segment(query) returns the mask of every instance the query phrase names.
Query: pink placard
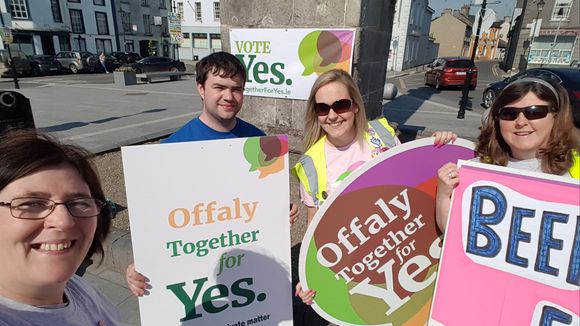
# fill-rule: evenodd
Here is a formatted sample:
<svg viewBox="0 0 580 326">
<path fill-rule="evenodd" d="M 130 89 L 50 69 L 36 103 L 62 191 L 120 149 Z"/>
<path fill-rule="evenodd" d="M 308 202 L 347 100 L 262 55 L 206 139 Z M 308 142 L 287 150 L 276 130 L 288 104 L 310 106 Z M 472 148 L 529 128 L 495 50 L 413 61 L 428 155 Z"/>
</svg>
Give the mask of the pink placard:
<svg viewBox="0 0 580 326">
<path fill-rule="evenodd" d="M 578 180 L 472 162 L 460 162 L 460 183 L 454 192 L 430 319 L 430 325 L 550 325 L 556 320 L 562 325 L 580 325 L 580 288 L 578 283 L 580 270 L 580 189 Z"/>
</svg>

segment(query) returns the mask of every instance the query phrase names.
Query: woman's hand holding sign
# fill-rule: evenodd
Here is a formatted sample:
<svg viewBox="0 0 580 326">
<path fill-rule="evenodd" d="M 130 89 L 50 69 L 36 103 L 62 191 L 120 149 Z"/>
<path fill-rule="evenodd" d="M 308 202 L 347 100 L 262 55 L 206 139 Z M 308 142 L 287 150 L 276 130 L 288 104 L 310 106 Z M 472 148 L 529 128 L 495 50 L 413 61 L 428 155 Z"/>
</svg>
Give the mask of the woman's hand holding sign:
<svg viewBox="0 0 580 326">
<path fill-rule="evenodd" d="M 436 210 L 436 216 L 437 224 L 440 230 L 445 231 L 448 214 L 453 190 L 459 183 L 459 177 L 458 168 L 455 163 L 447 163 L 438 170 L 438 176 L 437 195 L 436 199 L 437 203 Z"/>
<path fill-rule="evenodd" d="M 300 281 L 296 286 L 296 290 L 295 295 L 301 298 L 301 299 L 305 304 L 310 305 L 313 303 L 313 300 L 316 294 L 316 291 L 311 289 L 304 290 L 302 287 Z"/>
<path fill-rule="evenodd" d="M 126 273 L 126 281 L 132 293 L 136 296 L 140 297 L 148 293 L 147 289 L 151 288 L 149 281 L 145 276 L 137 272 L 135 268 L 134 264 L 130 264 L 127 268 Z"/>
</svg>

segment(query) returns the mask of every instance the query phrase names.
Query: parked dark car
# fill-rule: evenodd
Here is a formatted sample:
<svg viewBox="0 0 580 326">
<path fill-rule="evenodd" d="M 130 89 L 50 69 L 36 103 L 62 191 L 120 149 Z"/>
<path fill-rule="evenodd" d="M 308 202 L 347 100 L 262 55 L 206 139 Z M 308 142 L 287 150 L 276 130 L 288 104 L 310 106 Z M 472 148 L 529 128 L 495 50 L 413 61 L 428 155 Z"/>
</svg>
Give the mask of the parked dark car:
<svg viewBox="0 0 580 326">
<path fill-rule="evenodd" d="M 501 81 L 489 84 L 483 93 L 482 104 L 485 108 L 489 108 L 501 90 L 510 83 L 518 79 L 526 77 L 538 77 L 551 80 L 562 85 L 567 91 L 570 99 L 575 126 L 580 129 L 580 69 L 574 68 L 532 68 L 534 69 L 529 69 L 510 77 L 508 77 Z"/>
<path fill-rule="evenodd" d="M 30 57 L 30 63 L 33 75 L 37 76 L 42 75 L 59 73 L 64 71 L 64 68 L 58 60 L 54 56 L 50 55 L 34 55 Z"/>
<path fill-rule="evenodd" d="M 138 53 L 132 52 L 113 52 L 109 55 L 114 58 L 118 60 L 119 60 L 124 63 L 133 63 L 138 61 L 142 59 L 142 58 Z"/>
<path fill-rule="evenodd" d="M 77 51 L 63 51 L 56 54 L 55 57 L 62 65 L 64 67 L 74 73 L 82 72 L 86 71 L 91 72 L 98 70 L 99 63 L 98 56 L 92 53 L 84 51 L 79 52 Z"/>
<path fill-rule="evenodd" d="M 473 71 L 470 87 L 471 90 L 475 89 L 477 85 L 477 75 L 478 69 L 470 59 L 466 57 L 442 57 L 436 59 L 434 62 L 428 65 L 429 70 L 426 71 L 425 76 L 425 85 L 433 85 L 435 88 L 440 89 L 450 86 L 460 86 L 464 85 L 467 75 L 468 70 Z"/>
<path fill-rule="evenodd" d="M 31 72 L 31 67 L 30 63 L 29 58 L 23 51 L 17 50 L 11 50 L 12 58 L 17 75 L 29 75 Z M 10 63 L 10 59 L 8 51 L 5 49 L 0 49 L 0 75 L 4 77 L 11 76 L 12 74 L 12 69 Z"/>
<path fill-rule="evenodd" d="M 138 73 L 169 71 L 175 72 L 180 71 L 185 71 L 185 64 L 180 61 L 165 57 L 151 56 L 142 59 L 132 64 L 128 64 Z"/>
</svg>

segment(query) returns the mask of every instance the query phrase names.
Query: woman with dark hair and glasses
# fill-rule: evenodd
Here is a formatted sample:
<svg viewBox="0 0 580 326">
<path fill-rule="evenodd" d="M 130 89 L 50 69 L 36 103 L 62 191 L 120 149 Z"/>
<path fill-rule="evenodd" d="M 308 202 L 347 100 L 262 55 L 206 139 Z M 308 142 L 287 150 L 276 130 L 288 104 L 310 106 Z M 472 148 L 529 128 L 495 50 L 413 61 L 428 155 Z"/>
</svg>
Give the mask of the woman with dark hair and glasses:
<svg viewBox="0 0 580 326">
<path fill-rule="evenodd" d="M 301 201 L 307 207 L 308 224 L 312 220 L 318 208 L 347 176 L 368 161 L 392 147 L 401 144 L 395 133 L 384 117 L 371 121 L 367 121 L 362 97 L 356 84 L 350 75 L 342 70 L 334 69 L 320 75 L 313 85 L 307 103 L 304 138 L 305 143 L 303 156 L 293 168 L 293 173 L 299 178 Z M 315 294 L 313 289 L 304 291 L 299 282 L 296 286 L 296 293 L 304 303 L 311 304 Z M 455 140 L 457 135 L 450 132 L 436 132 L 434 144 L 443 144 Z M 295 325 L 299 325 L 297 318 L 295 309 Z M 306 326 L 314 323 L 304 322 Z"/>
<path fill-rule="evenodd" d="M 551 174 L 580 178 L 579 133 L 573 124 L 571 108 L 566 90 L 560 86 L 539 78 L 523 78 L 513 82 L 504 88 L 491 107 L 488 118 L 484 122 L 476 147 L 477 160 L 486 163 Z M 451 193 L 459 182 L 457 164 L 447 163 L 438 170 L 437 219 L 440 230 L 445 228 L 449 210 Z"/>
<path fill-rule="evenodd" d="M 47 136 L 30 131 L 10 131 L 0 136 L 0 221 L 0 323 L 4 325 L 121 325 L 120 313 L 105 297 L 75 274 L 82 262 L 90 258 L 95 253 L 103 254 L 102 244 L 109 230 L 111 218 L 97 174 L 87 159 L 89 153 L 75 146 L 61 144 Z"/>
</svg>

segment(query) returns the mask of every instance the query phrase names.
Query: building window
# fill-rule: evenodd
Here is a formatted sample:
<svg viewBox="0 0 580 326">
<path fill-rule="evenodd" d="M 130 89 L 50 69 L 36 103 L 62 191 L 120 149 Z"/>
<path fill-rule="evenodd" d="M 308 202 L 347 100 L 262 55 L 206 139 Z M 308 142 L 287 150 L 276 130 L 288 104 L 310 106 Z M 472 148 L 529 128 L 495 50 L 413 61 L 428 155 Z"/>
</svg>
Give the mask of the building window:
<svg viewBox="0 0 580 326">
<path fill-rule="evenodd" d="M 28 19 L 29 17 L 26 0 L 12 0 L 10 6 L 10 10 L 12 18 L 21 19 Z"/>
<path fill-rule="evenodd" d="M 132 29 L 131 16 L 130 12 L 123 12 L 125 11 L 121 12 L 121 17 L 123 29 L 124 34 L 125 33 L 132 33 Z"/>
<path fill-rule="evenodd" d="M 149 15 L 143 15 L 144 33 L 147 34 L 151 34 L 151 25 L 152 21 L 151 20 L 151 16 Z"/>
<path fill-rule="evenodd" d="M 77 51 L 87 51 L 86 44 L 86 39 L 79 36 L 80 37 L 73 38 L 73 48 Z"/>
<path fill-rule="evenodd" d="M 195 21 L 198 22 L 202 22 L 202 17 L 201 2 L 195 2 Z"/>
<path fill-rule="evenodd" d="M 207 34 L 203 33 L 194 33 L 192 34 L 193 40 L 193 47 L 196 48 L 204 49 L 208 49 L 209 47 L 207 36 Z"/>
<path fill-rule="evenodd" d="M 83 18 L 82 11 L 80 10 L 73 9 L 69 9 L 71 24 L 72 32 L 77 34 L 81 34 L 85 33 L 84 21 Z"/>
<path fill-rule="evenodd" d="M 70 40 L 68 36 L 60 35 L 58 36 L 60 52 L 61 51 L 71 51 Z"/>
<path fill-rule="evenodd" d="M 219 22 L 221 14 L 220 7 L 220 2 L 214 2 L 214 20 Z"/>
<path fill-rule="evenodd" d="M 568 19 L 571 9 L 572 4 L 572 0 L 556 0 L 552 14 L 551 19 L 552 20 L 564 20 Z"/>
<path fill-rule="evenodd" d="M 177 17 L 182 21 L 186 20 L 185 19 L 184 14 L 184 5 L 181 1 L 180 3 L 177 3 Z"/>
<path fill-rule="evenodd" d="M 167 9 L 166 2 L 166 0 L 160 0 L 159 3 L 159 8 L 162 9 Z"/>
<path fill-rule="evenodd" d="M 68 0 L 68 2 L 79 3 L 80 3 L 80 0 Z"/>
<path fill-rule="evenodd" d="M 141 5 L 144 6 L 149 6 L 149 1 L 147 0 L 141 0 Z"/>
<path fill-rule="evenodd" d="M 97 33 L 100 35 L 107 35 L 109 34 L 108 23 L 107 14 L 104 12 L 95 12 L 95 16 L 97 28 Z"/>
<path fill-rule="evenodd" d="M 133 40 L 127 40 L 129 41 L 125 41 L 125 51 L 128 52 L 134 52 L 134 44 Z"/>
<path fill-rule="evenodd" d="M 112 41 L 109 39 L 95 39 L 97 53 L 103 52 L 107 53 L 111 53 L 113 50 L 112 45 Z"/>
<path fill-rule="evenodd" d="M 105 0 L 93 0 L 94 5 L 101 6 L 105 6 Z"/>
<path fill-rule="evenodd" d="M 168 30 L 168 18 L 166 17 L 162 17 L 162 33 L 166 35 L 169 33 Z"/>
<path fill-rule="evenodd" d="M 191 42 L 190 33 L 182 33 L 183 38 L 182 39 L 180 43 L 180 47 L 184 47 L 191 48 Z"/>
<path fill-rule="evenodd" d="M 60 8 L 59 0 L 51 0 L 51 9 L 53 17 L 54 22 L 62 22 L 62 18 Z"/>
<path fill-rule="evenodd" d="M 212 49 L 221 50 L 221 39 L 220 34 L 210 34 L 211 48 Z"/>
</svg>

